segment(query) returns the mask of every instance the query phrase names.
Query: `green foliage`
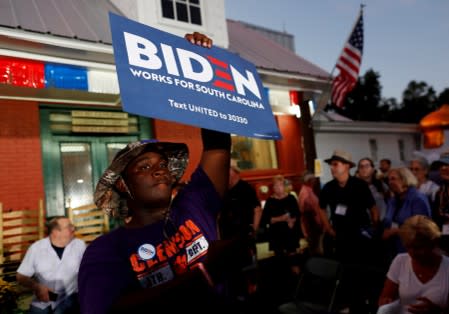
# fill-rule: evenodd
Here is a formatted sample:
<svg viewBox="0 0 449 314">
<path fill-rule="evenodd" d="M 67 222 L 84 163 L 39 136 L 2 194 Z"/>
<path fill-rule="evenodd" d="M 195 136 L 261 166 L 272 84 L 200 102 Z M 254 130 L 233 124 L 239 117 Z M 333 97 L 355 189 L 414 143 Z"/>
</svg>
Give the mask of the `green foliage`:
<svg viewBox="0 0 449 314">
<path fill-rule="evenodd" d="M 449 88 L 446 88 L 446 89 L 442 91 L 438 97 L 437 103 L 439 107 L 444 104 L 449 104 Z"/>
<path fill-rule="evenodd" d="M 379 121 L 386 120 L 387 118 L 390 107 L 388 104 L 381 104 L 381 86 L 379 80 L 380 75 L 370 68 L 362 77 L 360 77 L 355 87 L 347 96 L 345 100 L 344 108 L 336 111 L 353 120 L 366 121 Z M 359 105 L 363 103 L 363 106 Z"/>
<path fill-rule="evenodd" d="M 7 282 L 0 278 L 0 314 L 5 314 L 14 313 L 14 311 L 17 307 L 17 303 L 18 293 L 15 287 L 15 286 L 8 282 Z"/>
<path fill-rule="evenodd" d="M 449 88 L 447 88 L 437 96 L 435 90 L 424 82 L 411 81 L 403 92 L 402 103 L 398 103 L 395 98 L 391 98 L 385 99 L 381 97 L 381 93 L 382 87 L 379 81 L 380 75 L 372 69 L 369 69 L 364 75 L 360 77 L 354 89 L 347 95 L 343 109 L 338 108 L 333 105 L 328 106 L 326 109 L 332 109 L 341 114 L 351 119 L 359 121 L 384 121 L 410 123 L 418 123 L 424 116 L 437 109 L 443 104 L 449 104 Z"/>
<path fill-rule="evenodd" d="M 436 102 L 437 97 L 435 92 L 433 88 L 426 83 L 422 81 L 421 82 L 411 81 L 408 85 L 406 89 L 403 93 L 403 99 L 402 106 L 400 109 L 402 122 L 418 123 L 424 116 L 438 108 Z"/>
</svg>

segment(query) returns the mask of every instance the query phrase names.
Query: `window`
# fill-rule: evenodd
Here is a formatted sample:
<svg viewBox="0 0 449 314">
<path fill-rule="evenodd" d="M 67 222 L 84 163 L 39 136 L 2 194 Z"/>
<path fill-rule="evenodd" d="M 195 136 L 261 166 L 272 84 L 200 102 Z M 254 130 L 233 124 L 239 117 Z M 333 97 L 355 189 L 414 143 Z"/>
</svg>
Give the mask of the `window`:
<svg viewBox="0 0 449 314">
<path fill-rule="evenodd" d="M 378 151 L 377 140 L 375 139 L 369 139 L 369 144 L 371 157 L 373 161 L 377 161 L 378 159 Z"/>
<path fill-rule="evenodd" d="M 274 169 L 278 168 L 277 158 L 275 146 L 275 142 L 272 140 L 266 140 L 236 136 L 232 136 L 232 150 L 231 154 L 232 158 L 236 159 L 238 167 L 244 170 L 259 170 Z"/>
<path fill-rule="evenodd" d="M 415 134 L 414 137 L 415 150 L 419 151 L 423 148 L 421 147 L 422 141 L 422 135 L 420 132 L 419 134 Z"/>
<path fill-rule="evenodd" d="M 200 0 L 161 0 L 162 14 L 164 18 L 172 19 L 177 21 L 189 23 L 191 24 L 202 25 L 201 12 Z"/>
<path fill-rule="evenodd" d="M 62 165 L 63 185 L 65 204 L 65 208 L 76 207 L 87 204 L 93 203 L 93 188 L 94 184 L 92 176 L 92 172 L 91 147 L 90 143 L 65 142 L 60 142 L 60 153 Z"/>
<path fill-rule="evenodd" d="M 405 150 L 404 152 L 405 147 L 403 139 L 399 139 L 398 142 L 399 156 L 401 161 L 405 161 Z"/>
</svg>

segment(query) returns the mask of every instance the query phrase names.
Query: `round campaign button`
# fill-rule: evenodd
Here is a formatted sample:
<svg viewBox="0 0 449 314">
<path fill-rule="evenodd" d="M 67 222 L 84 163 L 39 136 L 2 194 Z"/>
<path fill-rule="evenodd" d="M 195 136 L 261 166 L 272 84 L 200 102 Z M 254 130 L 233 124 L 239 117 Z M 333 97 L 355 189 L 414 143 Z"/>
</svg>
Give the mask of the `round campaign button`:
<svg viewBox="0 0 449 314">
<path fill-rule="evenodd" d="M 156 253 L 155 247 L 153 245 L 149 244 L 142 244 L 138 249 L 138 253 L 139 257 L 143 260 L 148 260 L 154 257 Z"/>
</svg>

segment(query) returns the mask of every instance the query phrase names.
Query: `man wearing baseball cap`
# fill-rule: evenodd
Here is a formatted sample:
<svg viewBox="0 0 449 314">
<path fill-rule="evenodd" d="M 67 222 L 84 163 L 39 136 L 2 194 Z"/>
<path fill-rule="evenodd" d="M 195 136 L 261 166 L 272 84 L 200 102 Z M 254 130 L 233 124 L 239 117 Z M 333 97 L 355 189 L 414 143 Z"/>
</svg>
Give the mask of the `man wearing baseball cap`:
<svg viewBox="0 0 449 314">
<path fill-rule="evenodd" d="M 219 312 L 226 308 L 221 306 L 221 279 L 216 268 L 221 259 L 214 259 L 215 250 L 214 241 L 218 240 L 216 220 L 228 182 L 231 139 L 229 134 L 201 129 L 203 150 L 200 163 L 192 175 L 188 184 L 172 198 L 172 189 L 183 174 L 188 162 L 188 150 L 186 144 L 149 141 L 140 141 L 129 144 L 117 154 L 98 182 L 94 196 L 96 205 L 112 216 L 127 218 L 124 226 L 98 238 L 89 245 L 82 259 L 79 275 L 79 294 L 82 313 L 95 314 L 112 313 L 170 312 L 179 311 L 200 313 L 205 312 Z M 196 33 L 186 38 L 197 44 L 210 47 L 211 41 L 206 36 Z"/>
<path fill-rule="evenodd" d="M 354 273 L 352 275 L 354 291 L 354 297 L 351 298 L 350 313 L 364 313 L 367 311 L 366 306 L 366 300 L 368 297 L 363 290 L 363 286 L 357 280 L 366 280 L 368 279 L 359 272 L 370 263 L 372 254 L 376 254 L 373 250 L 373 243 L 374 231 L 378 224 L 379 220 L 379 216 L 375 201 L 366 182 L 356 177 L 350 175 L 350 169 L 355 166 L 350 153 L 338 149 L 333 152 L 331 157 L 324 161 L 330 165 L 331 173 L 334 179 L 325 184 L 320 194 L 319 201 L 321 210 L 326 211 L 329 207 L 331 224 L 324 219 L 326 232 L 335 238 L 335 258 L 345 264 L 352 265 L 358 265 L 359 267 L 347 270 Z M 375 302 L 378 300 L 371 300 Z"/>
</svg>

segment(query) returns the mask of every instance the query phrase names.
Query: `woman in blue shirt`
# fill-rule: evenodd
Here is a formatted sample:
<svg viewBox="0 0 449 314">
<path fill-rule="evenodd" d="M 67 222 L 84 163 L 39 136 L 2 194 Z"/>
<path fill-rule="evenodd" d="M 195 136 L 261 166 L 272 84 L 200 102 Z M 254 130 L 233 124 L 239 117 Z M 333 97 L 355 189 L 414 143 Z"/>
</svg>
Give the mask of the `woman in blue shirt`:
<svg viewBox="0 0 449 314">
<path fill-rule="evenodd" d="M 408 218 L 415 215 L 422 215 L 430 217 L 431 213 L 430 206 L 427 197 L 422 193 L 417 190 L 417 179 L 408 168 L 403 167 L 391 169 L 388 174 L 388 179 L 390 190 L 394 195 L 388 200 L 386 214 L 384 220 L 383 240 L 388 241 L 389 252 L 388 256 L 390 261 L 398 254 L 406 251 L 399 238 L 399 228 L 405 221 Z"/>
</svg>

